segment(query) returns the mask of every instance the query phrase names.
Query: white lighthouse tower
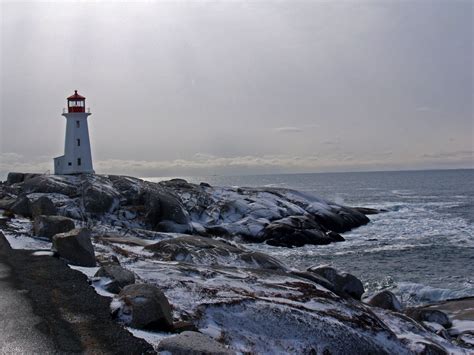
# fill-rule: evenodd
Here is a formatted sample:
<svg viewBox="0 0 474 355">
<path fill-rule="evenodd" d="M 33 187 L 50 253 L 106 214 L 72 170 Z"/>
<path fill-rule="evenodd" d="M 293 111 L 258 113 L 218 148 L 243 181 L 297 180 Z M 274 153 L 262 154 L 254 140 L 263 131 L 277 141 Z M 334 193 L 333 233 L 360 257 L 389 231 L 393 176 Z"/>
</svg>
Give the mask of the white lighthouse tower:
<svg viewBox="0 0 474 355">
<path fill-rule="evenodd" d="M 59 157 L 54 158 L 54 171 L 56 175 L 69 174 L 94 173 L 92 161 L 87 118 L 91 113 L 85 111 L 85 98 L 77 93 L 76 89 L 74 94 L 67 98 L 67 111 L 62 114 L 66 119 L 66 129 L 64 155 Z"/>
</svg>

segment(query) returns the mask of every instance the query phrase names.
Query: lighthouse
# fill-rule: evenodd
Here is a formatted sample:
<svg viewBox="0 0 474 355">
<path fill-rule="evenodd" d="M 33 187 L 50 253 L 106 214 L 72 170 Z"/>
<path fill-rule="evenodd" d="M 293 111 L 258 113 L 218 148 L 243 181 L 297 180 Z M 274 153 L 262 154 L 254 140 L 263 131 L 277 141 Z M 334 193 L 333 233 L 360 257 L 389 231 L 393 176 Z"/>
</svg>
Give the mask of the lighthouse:
<svg viewBox="0 0 474 355">
<path fill-rule="evenodd" d="M 92 161 L 87 118 L 91 113 L 85 109 L 85 97 L 78 94 L 77 89 L 73 94 L 67 98 L 67 109 L 64 110 L 62 116 L 66 117 L 66 129 L 65 138 L 64 155 L 59 157 L 54 158 L 54 173 L 57 175 L 69 174 L 94 173 Z"/>
</svg>

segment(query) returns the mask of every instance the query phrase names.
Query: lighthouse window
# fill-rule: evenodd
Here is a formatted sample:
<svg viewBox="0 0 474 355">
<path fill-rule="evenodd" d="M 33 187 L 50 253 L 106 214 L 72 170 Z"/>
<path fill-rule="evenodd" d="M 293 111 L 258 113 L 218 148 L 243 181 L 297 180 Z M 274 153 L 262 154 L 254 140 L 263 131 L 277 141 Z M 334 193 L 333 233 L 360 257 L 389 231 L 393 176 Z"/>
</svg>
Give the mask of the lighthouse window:
<svg viewBox="0 0 474 355">
<path fill-rule="evenodd" d="M 68 162 L 68 166 L 71 166 L 73 164 L 70 162 Z"/>
<path fill-rule="evenodd" d="M 78 158 L 77 161 L 77 165 L 80 166 L 81 164 L 81 158 Z"/>
<path fill-rule="evenodd" d="M 76 127 L 79 128 L 80 128 L 80 121 L 76 121 Z"/>
<path fill-rule="evenodd" d="M 80 146 L 81 142 L 80 143 L 80 139 L 77 139 L 77 146 Z"/>
</svg>

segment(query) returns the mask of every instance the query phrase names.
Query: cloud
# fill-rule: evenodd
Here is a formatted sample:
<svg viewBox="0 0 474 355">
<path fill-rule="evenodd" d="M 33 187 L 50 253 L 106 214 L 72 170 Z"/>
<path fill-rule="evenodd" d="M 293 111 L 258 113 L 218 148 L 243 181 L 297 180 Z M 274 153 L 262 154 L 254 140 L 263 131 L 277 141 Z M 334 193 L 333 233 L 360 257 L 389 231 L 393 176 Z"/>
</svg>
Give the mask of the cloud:
<svg viewBox="0 0 474 355">
<path fill-rule="evenodd" d="M 432 163 L 445 164 L 457 163 L 467 167 L 473 162 L 473 151 L 465 150 L 452 152 L 441 152 L 433 154 L 425 154 L 414 157 L 408 161 L 396 156 L 390 151 L 377 152 L 368 156 L 360 156 L 355 153 L 341 152 L 333 152 L 329 154 L 295 155 L 252 155 L 224 157 L 205 153 L 196 153 L 191 159 L 157 160 L 142 160 L 108 159 L 94 161 L 94 168 L 98 174 L 115 174 L 145 177 L 174 176 L 202 176 L 216 174 L 226 174 L 235 175 L 283 172 L 288 173 L 334 171 L 357 171 L 385 169 L 405 169 L 420 166 L 433 167 Z M 0 158 L 0 178 L 4 178 L 9 171 L 47 173 L 52 173 L 52 159 L 44 157 L 40 160 L 29 160 L 24 156 L 13 153 L 1 153 Z"/>
<path fill-rule="evenodd" d="M 458 161 L 456 160 L 465 160 L 467 159 L 474 160 L 474 151 L 472 150 L 461 150 L 459 151 L 447 152 L 427 153 L 422 155 L 421 157 L 427 159 L 434 159 L 438 160 L 440 159 L 453 161 L 452 160 Z"/>
</svg>

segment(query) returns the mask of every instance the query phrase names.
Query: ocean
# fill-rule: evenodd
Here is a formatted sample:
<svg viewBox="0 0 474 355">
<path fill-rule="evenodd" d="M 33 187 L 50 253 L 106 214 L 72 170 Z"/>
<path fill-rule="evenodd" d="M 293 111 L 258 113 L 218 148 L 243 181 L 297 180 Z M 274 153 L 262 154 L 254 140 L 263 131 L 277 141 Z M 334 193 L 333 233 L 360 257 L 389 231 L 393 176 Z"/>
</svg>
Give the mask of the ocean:
<svg viewBox="0 0 474 355">
<path fill-rule="evenodd" d="M 204 181 L 216 186 L 237 186 L 258 187 L 265 186 L 290 188 L 310 193 L 349 206 L 381 208 L 388 212 L 370 216 L 371 223 L 343 234 L 346 242 L 320 246 L 310 245 L 298 248 L 273 247 L 263 244 L 248 244 L 248 248 L 268 253 L 294 267 L 303 269 L 312 265 L 328 265 L 353 274 L 363 281 L 368 294 L 381 289 L 389 289 L 398 295 L 406 305 L 424 304 L 447 299 L 474 295 L 474 170 L 435 170 L 429 171 L 371 172 L 343 173 L 287 174 L 243 176 L 219 176 L 181 177 L 190 182 L 197 183 Z M 170 178 L 146 178 L 152 182 Z"/>
</svg>

